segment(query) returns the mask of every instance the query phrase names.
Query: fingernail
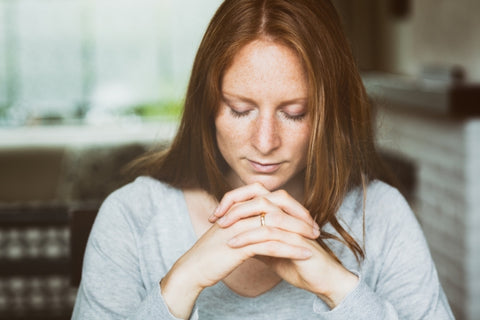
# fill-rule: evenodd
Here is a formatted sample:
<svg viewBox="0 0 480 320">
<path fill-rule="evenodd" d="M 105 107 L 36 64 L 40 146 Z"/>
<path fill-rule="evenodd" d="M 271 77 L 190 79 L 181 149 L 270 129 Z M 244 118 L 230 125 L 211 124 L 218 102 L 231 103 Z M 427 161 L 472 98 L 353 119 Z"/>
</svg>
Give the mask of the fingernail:
<svg viewBox="0 0 480 320">
<path fill-rule="evenodd" d="M 302 252 L 302 257 L 307 258 L 311 257 L 313 253 L 312 252 L 311 250 L 305 249 Z"/>
<path fill-rule="evenodd" d="M 319 225 L 315 222 L 314 223 L 314 229 L 320 230 L 320 229 Z"/>
<path fill-rule="evenodd" d="M 320 231 L 316 228 L 314 226 L 313 230 L 313 234 L 315 237 L 316 238 L 320 236 Z"/>
<path fill-rule="evenodd" d="M 217 219 L 217 215 L 216 215 L 219 210 L 218 205 L 213 212 L 209 217 L 208 220 L 211 222 L 215 222 Z"/>
</svg>

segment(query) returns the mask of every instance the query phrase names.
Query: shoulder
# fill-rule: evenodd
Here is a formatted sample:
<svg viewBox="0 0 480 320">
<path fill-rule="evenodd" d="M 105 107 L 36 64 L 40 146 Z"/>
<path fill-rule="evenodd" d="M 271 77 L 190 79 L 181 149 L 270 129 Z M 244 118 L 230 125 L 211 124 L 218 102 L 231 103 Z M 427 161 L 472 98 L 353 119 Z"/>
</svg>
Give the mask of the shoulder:
<svg viewBox="0 0 480 320">
<path fill-rule="evenodd" d="M 114 200 L 124 202 L 129 202 L 141 200 L 143 201 L 147 200 L 151 200 L 154 195 L 155 197 L 162 196 L 167 196 L 171 194 L 180 192 L 180 190 L 176 189 L 165 183 L 151 177 L 145 176 L 140 176 L 133 181 L 114 191 L 107 197 L 106 201 Z"/>
<path fill-rule="evenodd" d="M 382 256 L 388 253 L 393 254 L 398 253 L 401 248 L 407 248 L 407 243 L 416 248 L 420 247 L 425 248 L 425 241 L 423 232 L 415 214 L 402 194 L 395 188 L 381 181 L 373 181 L 367 188 L 365 203 L 365 248 L 370 257 Z M 358 197 L 363 199 L 363 193 L 361 190 Z M 361 211 L 357 211 L 358 216 L 363 216 Z M 362 206 L 360 206 L 358 210 L 362 210 Z"/>
<path fill-rule="evenodd" d="M 411 213 L 411 210 L 408 203 L 401 193 L 395 188 L 379 180 L 373 180 L 368 186 L 366 192 L 359 186 L 347 194 L 341 207 L 341 210 L 346 213 L 349 212 L 357 217 L 359 212 L 363 212 L 365 209 L 365 218 L 368 220 L 384 217 L 388 217 L 390 212 L 398 212 L 397 217 L 400 215 L 407 215 Z"/>
<path fill-rule="evenodd" d="M 115 225 L 124 229 L 128 228 L 137 233 L 141 233 L 149 225 L 151 221 L 159 216 L 167 214 L 175 214 L 175 209 L 179 208 L 178 203 L 182 198 L 182 191 L 156 179 L 146 176 L 142 176 L 111 193 L 105 200 L 101 206 L 96 219 L 95 224 L 102 225 L 105 227 Z"/>
<path fill-rule="evenodd" d="M 365 236 L 370 239 L 374 238 L 378 240 L 393 237 L 400 234 L 405 235 L 405 232 L 410 233 L 421 234 L 421 230 L 416 217 L 407 201 L 401 193 L 395 188 L 381 181 L 375 180 L 369 184 L 365 194 L 361 187 L 354 189 L 346 196 L 339 213 L 341 220 L 345 222 L 358 240 L 362 239 L 363 229 L 365 232 Z"/>
<path fill-rule="evenodd" d="M 375 226 L 378 225 L 381 227 L 403 224 L 417 224 L 416 218 L 409 204 L 402 194 L 395 188 L 383 182 L 377 180 L 372 182 L 369 186 L 367 190 L 365 206 L 366 213 L 367 225 Z"/>
</svg>

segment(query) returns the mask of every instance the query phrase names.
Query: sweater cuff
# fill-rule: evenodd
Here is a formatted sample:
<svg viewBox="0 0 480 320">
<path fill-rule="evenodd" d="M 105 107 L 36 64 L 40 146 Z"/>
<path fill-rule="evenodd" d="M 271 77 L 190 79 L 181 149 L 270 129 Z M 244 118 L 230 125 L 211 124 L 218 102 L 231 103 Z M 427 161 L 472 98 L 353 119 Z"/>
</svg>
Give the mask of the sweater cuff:
<svg viewBox="0 0 480 320">
<path fill-rule="evenodd" d="M 313 304 L 313 308 L 314 312 L 322 316 L 322 319 L 334 320 L 347 319 L 354 315 L 355 315 L 355 319 L 384 319 L 383 315 L 385 315 L 385 306 L 383 302 L 363 280 L 361 276 L 357 274 L 359 277 L 359 281 L 355 289 L 347 295 L 341 303 L 333 309 L 325 312 L 325 303 L 320 298 L 316 297 Z"/>
<path fill-rule="evenodd" d="M 160 285 L 156 285 L 149 293 L 142 303 L 139 311 L 136 315 L 134 319 L 161 319 L 182 320 L 176 317 L 170 312 L 166 303 L 162 296 L 161 289 Z M 198 311 L 196 306 L 195 306 L 189 319 L 192 320 L 198 320 Z"/>
</svg>

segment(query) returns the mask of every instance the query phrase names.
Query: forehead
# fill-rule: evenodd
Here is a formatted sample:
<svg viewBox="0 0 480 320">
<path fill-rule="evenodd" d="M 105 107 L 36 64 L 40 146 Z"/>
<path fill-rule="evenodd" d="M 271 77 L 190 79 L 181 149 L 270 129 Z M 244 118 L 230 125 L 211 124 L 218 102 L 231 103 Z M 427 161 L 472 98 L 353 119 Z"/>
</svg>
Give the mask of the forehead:
<svg viewBox="0 0 480 320">
<path fill-rule="evenodd" d="M 281 43 L 268 40 L 255 40 L 242 47 L 234 57 L 232 62 L 225 72 L 222 81 L 222 90 L 224 91 L 237 93 L 248 96 L 255 96 L 260 94 L 267 95 L 272 93 L 277 96 L 284 95 L 291 97 L 293 95 L 305 97 L 307 93 L 307 84 L 305 71 L 300 59 L 295 51 Z"/>
</svg>

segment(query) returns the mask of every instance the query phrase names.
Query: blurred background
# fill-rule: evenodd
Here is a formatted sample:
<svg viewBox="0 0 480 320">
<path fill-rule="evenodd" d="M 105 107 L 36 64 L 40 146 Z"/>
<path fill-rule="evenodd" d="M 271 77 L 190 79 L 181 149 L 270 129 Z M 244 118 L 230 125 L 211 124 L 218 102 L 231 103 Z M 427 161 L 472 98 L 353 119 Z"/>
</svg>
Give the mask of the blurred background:
<svg viewBox="0 0 480 320">
<path fill-rule="evenodd" d="M 144 151 L 167 146 L 175 132 L 194 55 L 209 20 L 221 1 L 216 0 L 0 0 L 0 319 L 69 319 L 79 280 L 83 247 L 98 206 L 108 193 L 129 180 L 121 171 L 124 165 Z M 480 268 L 480 68 L 480 23 L 477 18 L 480 7 L 479 0 L 333 0 L 341 16 L 369 94 L 376 111 L 377 143 L 382 155 L 398 176 L 402 191 L 414 209 L 427 237 L 441 280 L 457 319 L 480 319 L 480 278 L 475 276 Z"/>
</svg>

